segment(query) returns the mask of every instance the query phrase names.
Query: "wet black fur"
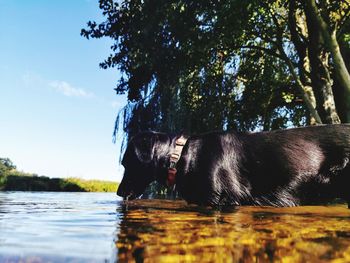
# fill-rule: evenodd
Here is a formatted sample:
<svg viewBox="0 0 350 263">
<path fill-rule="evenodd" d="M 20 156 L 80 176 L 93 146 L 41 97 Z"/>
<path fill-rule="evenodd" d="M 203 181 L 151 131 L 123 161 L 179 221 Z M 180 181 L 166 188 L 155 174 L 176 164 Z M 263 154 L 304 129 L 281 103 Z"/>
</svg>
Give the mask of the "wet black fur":
<svg viewBox="0 0 350 263">
<path fill-rule="evenodd" d="M 310 204 L 323 203 L 336 198 L 341 198 L 350 203 L 350 125 L 326 125 L 256 133 L 218 132 L 189 137 L 177 166 L 176 188 L 184 199 L 192 203 L 215 206 L 220 205 L 258 205 L 291 206 Z M 137 197 L 143 192 L 150 182 L 156 180 L 162 184 L 166 182 L 169 154 L 174 150 L 176 137 L 161 133 L 145 132 L 139 134 L 129 141 L 122 163 L 125 168 L 125 173 L 118 190 L 118 195 L 123 196 Z"/>
</svg>

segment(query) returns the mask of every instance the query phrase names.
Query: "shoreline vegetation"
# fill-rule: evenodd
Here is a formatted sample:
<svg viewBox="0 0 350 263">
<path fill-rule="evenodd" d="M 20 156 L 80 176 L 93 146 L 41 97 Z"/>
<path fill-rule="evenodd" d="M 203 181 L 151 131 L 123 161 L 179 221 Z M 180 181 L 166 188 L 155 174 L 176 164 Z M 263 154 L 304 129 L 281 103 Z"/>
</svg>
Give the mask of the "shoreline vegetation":
<svg viewBox="0 0 350 263">
<path fill-rule="evenodd" d="M 97 180 L 87 180 L 73 177 L 67 178 L 52 178 L 35 174 L 18 171 L 10 159 L 6 158 L 0 158 L 0 191 L 44 191 L 67 192 L 117 192 L 118 183 L 109 181 Z"/>
</svg>

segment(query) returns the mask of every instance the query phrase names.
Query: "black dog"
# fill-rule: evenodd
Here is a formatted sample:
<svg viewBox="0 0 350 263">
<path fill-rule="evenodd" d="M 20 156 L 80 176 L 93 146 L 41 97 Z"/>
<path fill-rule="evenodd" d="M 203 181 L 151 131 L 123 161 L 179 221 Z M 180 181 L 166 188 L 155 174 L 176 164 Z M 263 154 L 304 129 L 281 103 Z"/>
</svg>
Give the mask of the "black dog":
<svg viewBox="0 0 350 263">
<path fill-rule="evenodd" d="M 222 205 L 258 205 L 291 206 L 320 203 L 330 201 L 334 198 L 342 198 L 350 204 L 350 124 L 315 126 L 267 132 L 249 133 L 228 132 L 220 133 L 210 133 L 202 135 L 189 137 L 183 149 L 176 167 L 177 171 L 172 179 L 176 184 L 176 189 L 185 200 L 192 203 L 215 206 Z M 142 194 L 146 187 L 155 180 L 165 185 L 169 180 L 170 155 L 174 152 L 177 138 L 163 133 L 146 132 L 139 134 L 130 140 L 121 164 L 125 167 L 125 173 L 117 193 L 122 197 L 134 198 Z"/>
</svg>

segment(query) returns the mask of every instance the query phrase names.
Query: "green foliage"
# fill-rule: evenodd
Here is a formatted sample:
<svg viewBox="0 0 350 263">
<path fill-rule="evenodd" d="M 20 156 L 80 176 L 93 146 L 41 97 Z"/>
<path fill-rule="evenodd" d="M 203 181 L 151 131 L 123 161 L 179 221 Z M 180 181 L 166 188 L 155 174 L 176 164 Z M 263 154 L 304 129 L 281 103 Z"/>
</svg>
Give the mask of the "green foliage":
<svg viewBox="0 0 350 263">
<path fill-rule="evenodd" d="M 114 182 L 105 181 L 97 180 L 86 180 L 78 178 L 66 178 L 64 181 L 71 184 L 76 185 L 88 192 L 116 192 L 117 190 L 118 184 Z"/>
<path fill-rule="evenodd" d="M 0 165 L 8 170 L 16 169 L 16 167 L 9 158 L 0 158 Z"/>
<path fill-rule="evenodd" d="M 116 88 L 117 94 L 128 93 L 128 104 L 120 114 L 124 131 L 130 136 L 142 130 L 150 129 L 168 132 L 178 132 L 184 130 L 190 133 L 201 133 L 206 131 L 234 129 L 239 130 L 275 129 L 308 124 L 311 119 L 311 110 L 314 93 L 323 94 L 313 83 L 315 79 L 324 77 L 310 67 L 310 53 L 311 49 L 306 21 L 313 19 L 305 11 L 304 1 L 296 0 L 285 1 L 275 0 L 264 1 L 250 0 L 205 0 L 201 1 L 165 0 L 126 0 L 122 1 L 100 0 L 100 7 L 105 18 L 102 23 L 88 22 L 87 28 L 80 33 L 87 38 L 109 37 L 114 40 L 111 55 L 101 64 L 102 68 L 116 67 L 123 73 Z M 318 7 L 331 29 L 342 29 L 345 35 L 350 32 L 348 26 L 349 1 L 327 2 L 318 0 Z M 321 64 L 324 74 L 333 74 L 332 59 L 322 50 L 314 56 L 325 55 Z M 316 101 L 318 110 L 325 106 L 324 99 L 320 95 Z M 321 116 L 323 120 L 328 120 L 327 111 Z M 116 119 L 116 130 L 119 126 L 120 118 Z"/>
<path fill-rule="evenodd" d="M 0 188 L 1 186 L 1 181 L 2 183 L 5 179 L 5 176 L 10 173 L 16 168 L 13 164 L 9 158 L 0 158 Z"/>
<path fill-rule="evenodd" d="M 0 190 L 11 191 L 53 191 L 76 192 L 116 192 L 118 184 L 114 182 L 105 181 L 97 180 L 85 180 L 77 178 L 51 178 L 44 176 L 39 176 L 35 174 L 31 174 L 18 171 L 12 163 L 8 158 L 4 159 L 0 159 Z"/>
<path fill-rule="evenodd" d="M 305 113 L 303 105 L 297 99 L 286 102 L 282 97 L 282 92 L 290 94 L 292 98 L 297 98 L 298 94 L 285 64 L 263 52 L 266 49 L 276 53 L 274 48 L 263 42 L 260 36 L 278 34 L 272 29 L 271 16 L 257 1 L 201 1 L 197 2 L 175 1 L 149 1 L 125 1 L 120 4 L 110 1 L 100 1 L 100 6 L 107 20 L 99 25 L 94 22 L 88 22 L 89 30 L 82 30 L 82 34 L 87 37 L 97 37 L 108 36 L 115 40 L 114 53 L 105 62 L 101 63 L 101 68 L 118 67 L 124 74 L 116 88 L 117 94 L 128 92 L 129 103 L 123 112 L 125 120 L 124 129 L 130 136 L 141 130 L 153 129 L 174 132 L 182 130 L 195 133 L 213 130 L 235 129 L 244 130 L 280 128 L 291 124 L 287 121 L 293 120 L 293 124 L 300 125 L 306 122 L 302 117 Z M 243 48 L 248 45 L 258 47 L 253 49 Z"/>
</svg>

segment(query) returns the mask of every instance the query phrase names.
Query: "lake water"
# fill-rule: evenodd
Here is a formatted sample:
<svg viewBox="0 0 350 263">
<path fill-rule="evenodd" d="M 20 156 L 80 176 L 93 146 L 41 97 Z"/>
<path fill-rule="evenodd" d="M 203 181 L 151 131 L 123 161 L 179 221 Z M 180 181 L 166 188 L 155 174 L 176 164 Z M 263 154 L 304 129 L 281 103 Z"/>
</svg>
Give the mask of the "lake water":
<svg viewBox="0 0 350 263">
<path fill-rule="evenodd" d="M 50 193 L 20 192 L 0 192 L 0 262 L 165 262 L 350 262 L 350 212 L 345 205 L 300 207 L 294 208 L 244 207 L 227 211 L 216 211 L 201 207 L 187 205 L 184 201 L 156 200 L 137 200 L 124 203 L 112 193 Z"/>
</svg>

